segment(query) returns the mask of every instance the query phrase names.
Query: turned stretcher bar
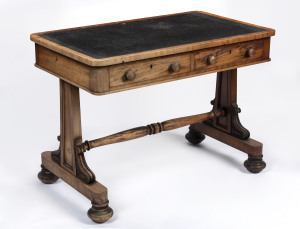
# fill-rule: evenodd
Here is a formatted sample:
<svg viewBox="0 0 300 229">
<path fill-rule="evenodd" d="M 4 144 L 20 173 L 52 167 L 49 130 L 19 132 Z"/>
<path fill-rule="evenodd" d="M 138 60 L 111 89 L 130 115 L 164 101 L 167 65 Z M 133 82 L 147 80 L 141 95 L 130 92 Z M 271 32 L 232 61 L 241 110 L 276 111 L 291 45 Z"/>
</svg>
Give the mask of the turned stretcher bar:
<svg viewBox="0 0 300 229">
<path fill-rule="evenodd" d="M 169 120 L 159 123 L 155 123 L 145 126 L 143 126 L 127 130 L 111 135 L 93 140 L 89 141 L 86 141 L 80 145 L 78 145 L 76 149 L 77 153 L 83 153 L 93 148 L 106 145 L 111 144 L 127 141 L 143 137 L 145 136 L 159 133 L 163 131 L 167 131 L 179 128 L 185 126 L 200 122 L 218 117 L 225 115 L 225 111 L 222 109 L 218 111 L 213 111 L 201 114 L 183 117 L 178 118 Z"/>
</svg>

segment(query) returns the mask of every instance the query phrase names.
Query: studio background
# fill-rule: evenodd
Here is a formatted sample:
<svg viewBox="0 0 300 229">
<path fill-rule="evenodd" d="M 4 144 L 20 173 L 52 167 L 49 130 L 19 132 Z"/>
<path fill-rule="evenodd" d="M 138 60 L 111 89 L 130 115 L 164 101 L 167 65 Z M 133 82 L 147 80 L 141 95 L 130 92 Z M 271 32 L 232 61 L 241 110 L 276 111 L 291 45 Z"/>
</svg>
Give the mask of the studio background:
<svg viewBox="0 0 300 229">
<path fill-rule="evenodd" d="M 298 119 L 300 82 L 298 17 L 299 5 L 297 1 L 266 1 L 262 0 L 242 1 L 233 0 L 223 1 L 130 1 L 97 1 L 59 0 L 43 1 L 18 1 L 0 0 L 0 105 L 1 140 L 0 181 L 0 228 L 203 228 L 208 229 L 299 228 L 300 190 L 300 180 L 299 123 Z M 56 137 L 59 133 L 59 79 L 34 67 L 35 59 L 34 43 L 28 39 L 31 33 L 181 12 L 199 10 L 275 29 L 277 34 L 271 40 L 271 62 L 238 69 L 238 104 L 241 108 L 240 118 L 243 125 L 250 130 L 251 137 L 264 144 L 264 158 L 268 167 L 259 174 L 251 174 L 242 166 L 247 155 L 208 137 L 200 146 L 191 146 L 183 136 L 189 131 L 187 127 L 127 142 L 101 147 L 86 153 L 86 160 L 99 182 L 108 188 L 108 196 L 115 215 L 105 224 L 95 224 L 85 215 L 91 204 L 87 199 L 60 180 L 53 185 L 44 185 L 37 178 L 41 162 L 40 153 L 58 148 Z M 206 112 L 211 109 L 210 100 L 214 98 L 216 73 L 104 96 L 94 96 L 80 89 L 83 139 L 94 139 L 127 129 L 173 118 Z"/>
</svg>

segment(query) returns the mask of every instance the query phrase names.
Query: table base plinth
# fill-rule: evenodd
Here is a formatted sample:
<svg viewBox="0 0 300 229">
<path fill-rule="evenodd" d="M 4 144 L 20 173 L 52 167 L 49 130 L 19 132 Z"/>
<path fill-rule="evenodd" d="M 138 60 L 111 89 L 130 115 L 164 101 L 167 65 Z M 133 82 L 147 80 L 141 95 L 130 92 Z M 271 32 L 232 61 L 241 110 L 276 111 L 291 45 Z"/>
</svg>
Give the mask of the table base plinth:
<svg viewBox="0 0 300 229">
<path fill-rule="evenodd" d="M 186 139 L 193 144 L 197 144 L 201 143 L 204 139 L 206 135 L 243 152 L 248 154 L 248 158 L 245 162 L 244 165 L 248 171 L 254 173 L 258 173 L 262 171 L 266 167 L 266 163 L 262 160 L 263 156 L 262 152 L 263 144 L 255 140 L 250 138 L 243 140 L 224 132 L 215 128 L 209 124 L 203 122 L 190 125 L 189 131 L 186 135 Z"/>
<path fill-rule="evenodd" d="M 107 188 L 95 180 L 92 184 L 87 184 L 82 181 L 71 173 L 63 168 L 57 163 L 52 159 L 50 150 L 42 153 L 42 170 L 38 176 L 40 180 L 44 183 L 49 184 L 54 183 L 59 177 L 61 179 L 75 189 L 87 198 L 92 202 L 92 207 L 88 210 L 88 215 L 94 222 L 99 223 L 103 223 L 110 219 L 113 215 L 113 211 L 108 205 L 109 202 L 107 196 Z M 56 180 L 54 179 L 50 180 L 53 182 L 47 182 L 49 179 L 49 177 L 56 177 Z M 44 174 L 48 175 L 48 179 L 43 177 Z"/>
</svg>

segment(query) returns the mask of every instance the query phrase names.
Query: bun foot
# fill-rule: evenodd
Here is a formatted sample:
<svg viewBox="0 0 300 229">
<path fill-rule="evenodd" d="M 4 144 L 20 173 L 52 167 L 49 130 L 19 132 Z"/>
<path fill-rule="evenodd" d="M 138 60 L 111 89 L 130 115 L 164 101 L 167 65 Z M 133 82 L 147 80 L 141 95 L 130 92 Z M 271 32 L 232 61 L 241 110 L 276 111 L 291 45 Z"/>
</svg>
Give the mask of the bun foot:
<svg viewBox="0 0 300 229">
<path fill-rule="evenodd" d="M 92 207 L 88 210 L 88 214 L 87 212 L 89 218 L 96 223 L 103 223 L 110 219 L 111 218 L 113 214 L 113 210 L 108 206 L 108 201 L 105 203 L 100 204 L 93 202 L 92 203 Z"/>
<path fill-rule="evenodd" d="M 47 169 L 42 165 L 41 166 L 42 170 L 38 173 L 38 179 L 45 184 L 52 184 L 56 182 L 59 178 Z"/>
<path fill-rule="evenodd" d="M 254 173 L 258 173 L 262 171 L 266 166 L 266 163 L 262 160 L 263 156 L 253 156 L 249 155 L 248 160 L 247 159 L 244 163 L 244 165 L 249 172 Z"/>
<path fill-rule="evenodd" d="M 190 129 L 188 133 L 185 136 L 185 137 L 190 143 L 195 145 L 199 144 L 205 139 L 205 135 L 201 133 Z"/>
</svg>

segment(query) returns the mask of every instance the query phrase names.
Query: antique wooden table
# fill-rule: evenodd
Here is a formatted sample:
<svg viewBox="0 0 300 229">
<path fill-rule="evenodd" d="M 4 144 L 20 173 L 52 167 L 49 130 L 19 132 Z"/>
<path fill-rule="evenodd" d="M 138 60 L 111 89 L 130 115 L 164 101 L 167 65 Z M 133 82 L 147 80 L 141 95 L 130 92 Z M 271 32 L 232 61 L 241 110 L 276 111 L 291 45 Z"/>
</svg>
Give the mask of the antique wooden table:
<svg viewBox="0 0 300 229">
<path fill-rule="evenodd" d="M 178 128 L 186 125 L 190 125 L 186 138 L 191 144 L 199 144 L 207 135 L 248 154 L 248 158 L 243 165 L 251 172 L 257 173 L 264 169 L 266 165 L 262 158 L 262 143 L 249 138 L 250 132 L 240 124 L 238 114 L 240 110 L 237 104 L 237 68 L 269 61 L 270 37 L 276 34 L 274 30 L 198 11 L 189 12 L 141 19 L 31 34 L 31 40 L 35 42 L 36 56 L 36 62 L 35 66 L 56 76 L 60 79 L 60 110 L 61 124 L 59 140 L 60 144 L 59 149 L 55 151 L 42 153 L 42 169 L 38 176 L 41 181 L 47 184 L 53 183 L 60 178 L 92 201 L 92 206 L 88 212 L 88 216 L 97 223 L 105 222 L 112 217 L 113 211 L 108 205 L 107 188 L 97 182 L 94 174 L 85 161 L 84 153 L 88 150 L 100 146 L 130 140 L 149 135 Z M 213 107 L 211 112 L 164 121 L 128 130 L 105 137 L 89 141 L 82 142 L 79 91 L 79 87 L 95 95 L 103 95 L 205 74 L 217 72 L 216 92 L 215 97 L 211 102 Z"/>
</svg>

